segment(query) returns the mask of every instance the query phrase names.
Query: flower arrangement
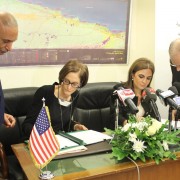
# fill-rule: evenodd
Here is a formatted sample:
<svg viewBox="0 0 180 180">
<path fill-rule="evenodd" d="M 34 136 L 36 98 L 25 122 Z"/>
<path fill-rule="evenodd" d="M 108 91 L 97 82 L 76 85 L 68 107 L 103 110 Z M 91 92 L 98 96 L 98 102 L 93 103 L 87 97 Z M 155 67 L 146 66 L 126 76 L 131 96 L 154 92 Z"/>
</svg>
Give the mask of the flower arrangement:
<svg viewBox="0 0 180 180">
<path fill-rule="evenodd" d="M 169 149 L 169 145 L 176 144 L 180 144 L 180 138 L 176 135 L 180 134 L 180 130 L 169 132 L 168 132 L 166 128 L 168 123 L 168 121 L 164 124 L 149 116 L 145 117 L 139 121 L 138 122 L 135 116 L 130 116 L 128 122 L 124 127 L 120 127 L 114 131 L 108 130 L 105 130 L 110 133 L 113 133 L 114 136 L 111 142 L 112 146 L 112 154 L 117 160 L 121 160 L 125 158 L 131 158 L 134 160 L 140 159 L 144 162 L 148 159 L 154 159 L 157 164 L 165 158 L 176 159 L 176 154 Z"/>
</svg>

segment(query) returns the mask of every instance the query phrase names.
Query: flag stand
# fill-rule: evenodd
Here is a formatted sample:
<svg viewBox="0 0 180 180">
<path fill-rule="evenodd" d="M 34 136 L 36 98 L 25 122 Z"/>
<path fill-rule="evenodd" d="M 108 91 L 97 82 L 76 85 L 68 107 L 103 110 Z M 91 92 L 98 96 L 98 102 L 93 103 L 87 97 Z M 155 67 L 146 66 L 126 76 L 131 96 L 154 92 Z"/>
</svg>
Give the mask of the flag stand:
<svg viewBox="0 0 180 180">
<path fill-rule="evenodd" d="M 49 180 L 53 178 L 54 178 L 54 174 L 50 171 L 47 170 L 47 166 L 46 165 L 46 170 L 44 171 L 41 170 L 41 174 L 39 176 L 40 179 L 43 180 Z"/>
<path fill-rule="evenodd" d="M 30 135 L 29 142 L 28 142 L 30 154 L 36 167 L 40 170 L 40 173 L 39 178 L 42 180 L 49 180 L 53 178 L 54 178 L 54 174 L 51 171 L 47 170 L 47 165 L 56 155 L 59 152 L 60 146 L 51 125 L 51 122 L 49 110 L 47 106 L 45 106 L 45 100 L 43 97 L 42 102 L 43 100 L 43 106 L 40 111 L 38 115 Z M 43 167 L 46 167 L 46 170 L 42 170 Z"/>
</svg>

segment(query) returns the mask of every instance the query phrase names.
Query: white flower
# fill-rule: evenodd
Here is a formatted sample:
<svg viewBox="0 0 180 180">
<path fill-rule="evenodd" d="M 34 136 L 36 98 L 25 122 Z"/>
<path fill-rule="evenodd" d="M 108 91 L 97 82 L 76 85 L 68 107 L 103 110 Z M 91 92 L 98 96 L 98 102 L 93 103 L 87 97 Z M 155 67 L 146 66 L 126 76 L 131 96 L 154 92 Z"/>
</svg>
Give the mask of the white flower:
<svg viewBox="0 0 180 180">
<path fill-rule="evenodd" d="M 154 135 L 158 130 L 159 132 L 160 127 L 161 129 L 162 123 L 156 120 L 157 119 L 152 119 L 152 125 L 148 127 L 147 131 L 147 135 L 152 135 L 150 136 Z"/>
<path fill-rule="evenodd" d="M 136 123 L 135 123 L 137 128 L 141 131 L 143 131 L 146 126 L 147 128 L 148 124 L 145 122 L 141 121 Z"/>
<path fill-rule="evenodd" d="M 151 136 L 155 134 L 157 130 L 156 129 L 155 127 L 151 125 L 152 126 L 149 126 L 146 133 L 148 133 L 146 134 Z"/>
<path fill-rule="evenodd" d="M 137 135 L 134 133 L 129 133 L 129 141 L 132 142 L 136 141 Z"/>
<path fill-rule="evenodd" d="M 134 140 L 133 149 L 134 150 L 137 152 L 144 152 L 144 151 L 146 147 L 145 145 L 144 147 L 144 141 L 138 140 L 136 140 L 135 142 Z"/>
<path fill-rule="evenodd" d="M 155 119 L 152 119 L 152 126 L 154 126 L 154 129 L 155 127 L 157 132 L 161 127 L 162 125 L 163 124 Z"/>
<path fill-rule="evenodd" d="M 132 124 L 127 123 L 123 126 L 122 131 L 126 132 L 129 128 L 131 125 Z"/>
<path fill-rule="evenodd" d="M 162 144 L 165 151 L 168 151 L 169 149 L 168 145 L 166 141 L 163 141 L 163 144 Z"/>
</svg>

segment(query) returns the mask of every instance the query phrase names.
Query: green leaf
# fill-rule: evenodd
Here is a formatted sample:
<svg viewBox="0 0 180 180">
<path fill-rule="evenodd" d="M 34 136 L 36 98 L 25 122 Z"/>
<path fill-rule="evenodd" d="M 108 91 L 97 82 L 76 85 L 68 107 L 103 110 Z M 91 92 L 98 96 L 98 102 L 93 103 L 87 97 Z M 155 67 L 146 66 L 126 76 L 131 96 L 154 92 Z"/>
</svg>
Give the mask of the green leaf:
<svg viewBox="0 0 180 180">
<path fill-rule="evenodd" d="M 121 160 L 127 157 L 131 157 L 134 161 L 135 160 L 139 159 L 144 162 L 148 159 L 152 159 L 158 164 L 166 158 L 174 159 L 175 161 L 176 157 L 175 153 L 169 150 L 165 151 L 163 146 L 163 142 L 167 142 L 169 144 L 174 144 L 180 147 L 180 130 L 169 132 L 165 129 L 167 125 L 168 122 L 160 127 L 160 128 L 154 135 L 150 136 L 148 136 L 146 130 L 147 132 L 148 127 L 153 126 L 150 128 L 155 128 L 153 124 L 159 125 L 159 122 L 156 122 L 152 117 L 148 116 L 143 119 L 143 123 L 141 122 L 137 122 L 136 118 L 134 115 L 130 115 L 128 121 L 129 125 L 127 131 L 123 131 L 121 126 L 120 127 L 114 131 L 106 129 L 104 130 L 109 134 L 114 135 L 114 137 L 111 142 L 112 146 L 112 154 L 117 160 Z M 135 142 L 129 141 L 130 137 L 130 133 L 132 134 L 136 133 L 137 139 L 133 139 L 144 142 L 144 146 L 146 146 L 144 152 L 136 152 L 133 148 L 133 144 L 138 142 Z M 139 127 L 143 127 L 143 129 L 139 129 Z M 142 124 L 145 122 L 145 125 Z"/>
</svg>

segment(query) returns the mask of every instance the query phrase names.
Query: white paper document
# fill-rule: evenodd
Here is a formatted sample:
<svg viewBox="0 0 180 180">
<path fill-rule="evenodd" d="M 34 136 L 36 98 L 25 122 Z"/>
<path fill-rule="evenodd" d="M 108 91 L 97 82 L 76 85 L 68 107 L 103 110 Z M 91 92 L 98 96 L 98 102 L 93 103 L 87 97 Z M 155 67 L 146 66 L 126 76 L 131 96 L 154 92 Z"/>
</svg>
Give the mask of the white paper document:
<svg viewBox="0 0 180 180">
<path fill-rule="evenodd" d="M 80 145 L 72 141 L 67 138 L 60 135 L 56 135 L 58 141 L 60 145 L 60 149 L 68 148 L 71 147 L 78 146 Z"/>
<path fill-rule="evenodd" d="M 86 145 L 92 144 L 94 143 L 101 142 L 105 140 L 111 140 L 112 138 L 111 136 L 107 135 L 107 134 L 92 130 L 86 130 L 84 131 L 80 131 L 69 133 L 70 135 L 80 139 L 83 140 Z"/>
<path fill-rule="evenodd" d="M 61 155 L 69 153 L 73 153 L 80 152 L 88 150 L 87 149 L 85 146 L 77 144 L 78 143 L 74 142 L 71 140 L 67 138 L 60 135 L 56 135 L 58 141 L 60 145 L 60 152 L 59 150 L 58 155 Z"/>
<path fill-rule="evenodd" d="M 85 151 L 88 149 L 84 146 L 82 144 L 81 146 L 77 146 L 64 149 L 60 149 L 60 152 L 59 150 L 58 155 L 61 155 L 71 153 L 75 153 Z"/>
</svg>

